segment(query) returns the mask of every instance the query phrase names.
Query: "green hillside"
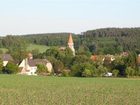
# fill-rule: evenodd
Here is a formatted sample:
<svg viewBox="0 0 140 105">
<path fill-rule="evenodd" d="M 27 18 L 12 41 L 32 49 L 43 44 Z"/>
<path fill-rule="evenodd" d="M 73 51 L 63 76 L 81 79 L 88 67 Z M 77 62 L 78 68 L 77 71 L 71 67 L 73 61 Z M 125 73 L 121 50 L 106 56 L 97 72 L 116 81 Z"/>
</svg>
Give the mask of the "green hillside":
<svg viewBox="0 0 140 105">
<path fill-rule="evenodd" d="M 49 47 L 44 45 L 41 45 L 31 44 L 27 47 L 27 51 L 38 50 L 39 50 L 40 53 L 42 53 L 46 51 Z"/>
<path fill-rule="evenodd" d="M 27 46 L 27 51 L 37 50 L 41 53 L 45 52 L 48 48 L 51 48 L 49 47 L 44 45 L 30 44 Z M 4 48 L 0 48 L 0 50 L 4 53 L 5 53 L 9 50 L 5 48 Z"/>
</svg>

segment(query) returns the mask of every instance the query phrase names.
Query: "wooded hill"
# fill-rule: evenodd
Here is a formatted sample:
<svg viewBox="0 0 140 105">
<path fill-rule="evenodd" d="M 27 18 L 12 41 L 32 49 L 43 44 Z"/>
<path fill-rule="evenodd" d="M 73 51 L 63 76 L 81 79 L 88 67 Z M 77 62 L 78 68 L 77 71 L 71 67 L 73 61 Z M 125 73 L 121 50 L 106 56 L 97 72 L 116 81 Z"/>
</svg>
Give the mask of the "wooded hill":
<svg viewBox="0 0 140 105">
<path fill-rule="evenodd" d="M 73 34 L 73 37 L 75 45 L 76 50 L 78 50 L 81 46 L 85 49 L 90 49 L 88 50 L 92 53 L 106 54 L 108 53 L 113 54 L 118 53 L 124 51 L 130 51 L 132 50 L 138 52 L 136 53 L 140 53 L 140 28 L 103 28 L 105 29 L 90 30 L 82 33 L 81 35 Z M 67 44 L 68 37 L 69 33 L 49 33 L 45 34 L 35 34 L 29 35 L 15 36 L 13 37 L 16 37 L 11 39 L 9 36 L 1 38 L 0 41 L 0 47 L 5 47 L 12 46 L 12 44 L 7 42 L 11 42 L 8 40 L 11 40 L 13 41 L 20 38 L 22 43 L 22 40 L 27 41 L 25 42 L 36 44 L 50 46 L 66 46 Z M 16 45 L 16 44 L 17 43 L 13 44 Z"/>
</svg>

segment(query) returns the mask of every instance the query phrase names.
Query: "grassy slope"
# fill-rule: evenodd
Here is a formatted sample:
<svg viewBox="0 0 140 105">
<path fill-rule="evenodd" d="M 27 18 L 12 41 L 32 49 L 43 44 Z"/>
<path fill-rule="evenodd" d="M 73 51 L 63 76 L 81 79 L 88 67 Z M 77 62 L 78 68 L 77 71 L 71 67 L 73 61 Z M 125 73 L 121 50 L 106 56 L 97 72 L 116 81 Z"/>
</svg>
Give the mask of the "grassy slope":
<svg viewBox="0 0 140 105">
<path fill-rule="evenodd" d="M 50 47 L 43 45 L 30 44 L 27 48 L 28 51 L 31 51 L 35 49 L 38 49 L 40 53 L 44 52 Z M 8 49 L 4 48 L 0 48 L 0 51 L 1 49 L 4 53 L 8 51 Z"/>
<path fill-rule="evenodd" d="M 42 52 L 41 53 L 46 51 L 49 47 L 44 45 L 40 45 L 30 44 L 27 48 L 27 50 L 31 51 L 35 49 L 38 49 L 40 51 L 38 52 Z"/>
<path fill-rule="evenodd" d="M 140 102 L 140 91 L 139 93 L 140 87 L 140 79 L 123 79 L 117 78 L 119 79 L 103 78 L 80 78 L 66 77 L 68 78 L 60 77 L 41 77 L 35 76 L 37 77 L 31 76 L 30 76 L 8 75 L 0 75 L 0 105 L 138 105 Z"/>
</svg>

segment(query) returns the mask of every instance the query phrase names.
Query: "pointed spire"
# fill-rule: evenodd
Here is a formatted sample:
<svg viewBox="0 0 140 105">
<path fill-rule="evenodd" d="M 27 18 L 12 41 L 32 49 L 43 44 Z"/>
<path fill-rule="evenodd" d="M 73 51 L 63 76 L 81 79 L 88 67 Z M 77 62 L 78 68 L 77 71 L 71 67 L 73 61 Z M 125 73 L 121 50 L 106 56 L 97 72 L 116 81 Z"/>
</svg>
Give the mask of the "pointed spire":
<svg viewBox="0 0 140 105">
<path fill-rule="evenodd" d="M 73 43 L 73 41 L 71 33 L 70 33 L 68 41 L 68 43 Z"/>
</svg>

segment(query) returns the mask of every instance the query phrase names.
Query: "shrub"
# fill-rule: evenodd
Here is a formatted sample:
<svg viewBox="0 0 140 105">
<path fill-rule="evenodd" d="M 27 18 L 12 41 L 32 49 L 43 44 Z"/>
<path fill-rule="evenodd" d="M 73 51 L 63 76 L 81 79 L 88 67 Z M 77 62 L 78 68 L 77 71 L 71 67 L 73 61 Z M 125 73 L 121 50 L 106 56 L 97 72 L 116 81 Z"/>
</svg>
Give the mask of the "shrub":
<svg viewBox="0 0 140 105">
<path fill-rule="evenodd" d="M 70 75 L 70 70 L 63 70 L 62 72 L 62 76 L 67 77 L 71 76 Z"/>
<path fill-rule="evenodd" d="M 105 75 L 107 72 L 107 68 L 102 65 L 98 65 L 100 66 L 98 67 L 96 72 L 97 74 L 97 76 L 101 76 L 101 77 Z"/>
<path fill-rule="evenodd" d="M 91 70 L 87 69 L 86 69 L 82 72 L 82 76 L 85 77 L 92 77 L 93 72 Z"/>
<path fill-rule="evenodd" d="M 133 68 L 129 67 L 127 67 L 125 72 L 127 77 L 134 76 L 135 72 L 135 70 Z"/>
<path fill-rule="evenodd" d="M 117 77 L 119 73 L 119 70 L 115 69 L 112 71 L 114 77 Z"/>
<path fill-rule="evenodd" d="M 12 62 L 8 62 L 8 63 L 4 69 L 3 72 L 7 74 L 16 74 L 18 71 L 19 70 L 17 65 Z"/>
<path fill-rule="evenodd" d="M 46 66 L 42 64 L 38 64 L 37 67 L 37 74 L 42 75 L 46 75 L 48 72 L 48 70 Z"/>
</svg>

